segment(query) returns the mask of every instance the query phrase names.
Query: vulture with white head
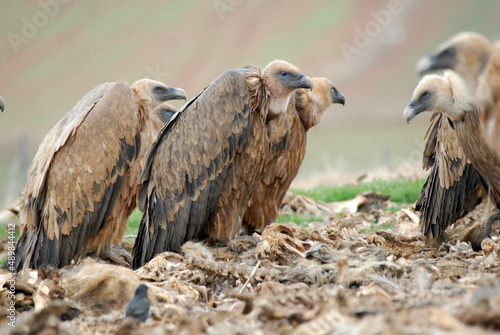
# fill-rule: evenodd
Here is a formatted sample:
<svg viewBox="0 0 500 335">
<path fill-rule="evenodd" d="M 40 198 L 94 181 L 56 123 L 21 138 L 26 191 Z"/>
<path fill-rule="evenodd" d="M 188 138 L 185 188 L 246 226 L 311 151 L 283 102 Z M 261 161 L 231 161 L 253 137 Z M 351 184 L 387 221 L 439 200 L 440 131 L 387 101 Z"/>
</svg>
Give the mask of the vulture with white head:
<svg viewBox="0 0 500 335">
<path fill-rule="evenodd" d="M 430 173 L 415 205 L 420 214 L 422 233 L 427 236 L 427 244 L 432 245 L 439 244 L 443 233 L 448 226 L 464 216 L 485 198 L 486 194 L 478 173 L 465 154 L 460 144 L 455 130 L 442 113 L 432 113 L 431 123 L 426 135 L 427 140 L 423 156 L 423 169 L 430 169 Z M 454 36 L 440 45 L 435 52 L 420 59 L 417 67 L 419 74 L 424 74 L 434 70 L 452 69 L 463 78 L 470 93 L 474 94 L 479 84 L 479 78 L 489 62 L 491 49 L 490 42 L 482 35 L 470 32 L 464 32 Z"/>
<path fill-rule="evenodd" d="M 413 94 L 411 102 L 404 112 L 404 117 L 408 123 L 416 116 L 423 112 L 439 113 L 454 128 L 459 143 L 465 155 L 479 174 L 484 182 L 491 200 L 498 207 L 500 203 L 500 160 L 492 149 L 485 142 L 479 124 L 479 111 L 473 95 L 469 92 L 466 84 L 462 78 L 452 71 L 446 70 L 443 76 L 435 75 L 427 75 L 420 81 Z M 473 247 L 477 249 L 478 245 Z"/>
</svg>

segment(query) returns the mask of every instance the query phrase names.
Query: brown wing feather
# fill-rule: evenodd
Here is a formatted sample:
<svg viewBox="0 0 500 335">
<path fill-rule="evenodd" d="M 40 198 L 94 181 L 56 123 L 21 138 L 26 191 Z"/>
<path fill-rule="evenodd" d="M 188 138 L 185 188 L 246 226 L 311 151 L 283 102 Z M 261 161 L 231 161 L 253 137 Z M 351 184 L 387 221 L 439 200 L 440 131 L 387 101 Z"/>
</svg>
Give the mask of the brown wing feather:
<svg viewBox="0 0 500 335">
<path fill-rule="evenodd" d="M 238 234 L 242 226 L 243 217 L 247 208 L 248 203 L 257 186 L 267 159 L 267 153 L 270 149 L 266 126 L 258 111 L 252 113 L 252 122 L 248 142 L 241 154 L 237 155 L 223 183 L 216 213 L 210 217 L 206 229 L 209 236 L 213 239 L 227 242 Z"/>
<path fill-rule="evenodd" d="M 446 228 L 451 224 L 464 216 L 476 206 L 481 201 L 485 194 L 480 177 L 475 168 L 468 161 L 462 147 L 459 142 L 456 131 L 452 126 L 447 117 L 439 113 L 433 115 L 427 135 L 427 143 L 425 148 L 423 161 L 424 169 L 431 167 L 430 173 L 422 189 L 420 196 L 415 205 L 420 214 L 422 232 L 425 236 L 430 233 L 434 239 L 438 239 Z"/>
<path fill-rule="evenodd" d="M 94 235 L 101 229 L 110 213 L 129 165 L 137 156 L 140 144 L 137 114 L 138 108 L 133 91 L 124 83 L 103 84 L 90 92 L 51 130 L 42 143 L 30 169 L 25 196 L 25 204 L 21 212 L 21 220 L 26 220 L 27 224 L 18 243 L 18 249 L 24 250 L 23 261 L 18 260 L 18 268 L 22 265 L 33 268 L 45 263 L 57 267 L 68 265 L 90 235 Z"/>
<path fill-rule="evenodd" d="M 133 250 L 134 268 L 140 267 L 157 253 L 169 250 L 178 250 L 185 241 L 199 238 L 209 217 L 215 215 L 221 202 L 230 201 L 221 195 L 223 184 L 229 176 L 236 179 L 234 159 L 249 143 L 250 131 L 255 132 L 249 104 L 250 98 L 244 75 L 241 71 L 226 71 L 207 87 L 199 96 L 188 103 L 162 130 L 148 152 L 144 164 L 144 170 L 140 178 L 141 183 L 140 200 L 144 213 Z"/>
<path fill-rule="evenodd" d="M 162 109 L 166 108 L 170 110 L 175 111 L 173 106 L 164 101 L 150 111 L 147 107 L 139 108 L 143 116 L 144 121 L 141 128 L 140 135 L 140 141 L 141 145 L 136 159 L 130 165 L 123 178 L 122 185 L 118 193 L 113 207 L 106 222 L 96 235 L 89 236 L 77 256 L 83 256 L 91 252 L 100 255 L 106 251 L 106 247 L 110 245 L 114 245 L 122 242 L 123 236 L 127 226 L 127 219 L 138 206 L 138 199 L 139 185 L 137 181 L 141 171 L 141 162 L 143 161 L 146 151 L 157 137 L 159 131 L 168 120 L 162 113 Z M 135 100 L 140 101 L 139 96 Z"/>
</svg>

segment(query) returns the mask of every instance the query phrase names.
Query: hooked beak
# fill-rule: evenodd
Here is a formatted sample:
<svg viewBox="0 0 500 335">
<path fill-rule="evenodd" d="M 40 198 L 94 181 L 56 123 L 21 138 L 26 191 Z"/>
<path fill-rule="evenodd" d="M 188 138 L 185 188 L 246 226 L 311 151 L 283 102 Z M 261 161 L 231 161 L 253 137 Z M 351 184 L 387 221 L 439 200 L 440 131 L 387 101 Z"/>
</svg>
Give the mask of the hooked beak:
<svg viewBox="0 0 500 335">
<path fill-rule="evenodd" d="M 332 88 L 332 103 L 336 103 L 340 104 L 345 105 L 345 98 L 342 92 L 341 92 L 335 88 Z"/>
<path fill-rule="evenodd" d="M 449 47 L 446 49 L 438 53 L 433 53 L 427 56 L 420 58 L 417 64 L 417 70 L 420 76 L 428 72 L 436 70 L 447 69 L 453 69 L 456 65 L 456 49 L 453 47 Z"/>
<path fill-rule="evenodd" d="M 296 85 L 295 86 L 296 88 L 313 89 L 313 82 L 311 78 L 301 73 L 297 73 Z"/>
<path fill-rule="evenodd" d="M 180 88 L 170 87 L 168 87 L 168 90 L 162 95 L 163 101 L 172 100 L 179 100 L 181 99 L 186 100 L 186 95 L 185 91 Z"/>
<path fill-rule="evenodd" d="M 416 104 L 414 100 L 412 100 L 410 104 L 406 107 L 403 113 L 403 115 L 407 123 L 409 124 L 411 120 L 421 112 L 417 107 L 416 109 Z"/>
</svg>

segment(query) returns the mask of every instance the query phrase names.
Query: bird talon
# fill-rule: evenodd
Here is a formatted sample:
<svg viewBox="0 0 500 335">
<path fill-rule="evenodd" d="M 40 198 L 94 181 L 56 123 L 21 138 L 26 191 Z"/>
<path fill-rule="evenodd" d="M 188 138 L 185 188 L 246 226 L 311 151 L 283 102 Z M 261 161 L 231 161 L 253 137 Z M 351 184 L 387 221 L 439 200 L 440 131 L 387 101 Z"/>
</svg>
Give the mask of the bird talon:
<svg viewBox="0 0 500 335">
<path fill-rule="evenodd" d="M 104 252 L 101 256 L 102 258 L 107 259 L 113 262 L 126 267 L 131 267 L 132 262 L 132 258 L 130 254 L 125 250 L 123 244 L 122 245 L 121 243 L 116 245 L 107 247 Z M 121 259 L 122 256 L 125 260 Z"/>
</svg>

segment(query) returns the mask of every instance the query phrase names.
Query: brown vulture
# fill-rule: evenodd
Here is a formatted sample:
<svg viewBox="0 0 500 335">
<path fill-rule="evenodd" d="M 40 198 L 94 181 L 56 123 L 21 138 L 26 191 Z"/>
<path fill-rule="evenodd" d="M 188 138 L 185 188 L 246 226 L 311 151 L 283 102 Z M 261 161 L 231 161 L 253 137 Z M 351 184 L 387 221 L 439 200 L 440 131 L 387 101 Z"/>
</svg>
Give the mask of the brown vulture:
<svg viewBox="0 0 500 335">
<path fill-rule="evenodd" d="M 479 175 L 476 170 L 467 158 L 458 140 L 456 132 L 443 114 L 439 113 L 433 113 L 430 126 L 426 135 L 427 141 L 423 156 L 423 169 L 431 170 L 415 206 L 420 213 L 422 233 L 427 236 L 427 244 L 432 245 L 439 244 L 443 232 L 452 223 L 464 216 L 478 204 L 486 194 Z M 478 85 L 478 78 L 488 62 L 490 50 L 490 43 L 484 36 L 475 33 L 465 32 L 453 37 L 439 46 L 437 51 L 421 59 L 417 67 L 420 74 L 439 69 L 452 69 L 464 78 L 470 92 L 474 92 Z"/>
<path fill-rule="evenodd" d="M 295 99 L 290 101 L 286 113 L 275 119 L 268 122 L 268 127 L 274 127 L 274 124 L 280 122 L 284 119 L 291 124 L 291 127 L 282 127 L 289 132 L 287 136 L 280 136 L 286 141 L 276 142 L 271 139 L 271 151 L 268 155 L 266 164 L 259 183 L 255 190 L 249 203 L 243 219 L 243 226 L 249 234 L 258 229 L 262 230 L 266 226 L 276 220 L 281 203 L 290 185 L 297 174 L 304 157 L 306 148 L 306 132 L 312 127 L 318 124 L 327 108 L 334 103 L 345 104 L 345 99 L 342 93 L 336 89 L 332 82 L 325 78 L 313 78 L 313 91 L 302 89 L 295 91 Z"/>
<path fill-rule="evenodd" d="M 186 241 L 208 237 L 212 240 L 228 241 L 240 232 L 243 216 L 250 198 L 261 176 L 267 155 L 271 148 L 270 138 L 274 138 L 273 132 L 278 132 L 286 136 L 286 131 L 267 126 L 269 122 L 286 112 L 288 104 L 296 89 L 305 88 L 312 89 L 312 82 L 310 78 L 300 73 L 296 67 L 284 61 L 276 60 L 267 65 L 262 71 L 252 66 L 224 72 L 196 97 L 186 104 L 164 127 L 147 153 L 140 178 L 140 209 L 144 212 L 133 250 L 133 267 L 138 268 L 163 251 L 178 251 Z"/>
<path fill-rule="evenodd" d="M 429 75 L 422 79 L 413 93 L 412 101 L 404 111 L 404 116 L 408 123 L 417 115 L 426 111 L 439 113 L 443 115 L 456 132 L 459 143 L 465 155 L 480 175 L 487 187 L 490 198 L 496 206 L 500 205 L 500 160 L 495 153 L 486 143 L 482 135 L 479 123 L 479 110 L 475 102 L 475 97 L 469 93 L 466 84 L 461 77 L 452 71 L 446 70 L 443 76 Z M 486 231 L 491 224 L 491 220 L 487 220 Z"/>
<path fill-rule="evenodd" d="M 138 179 L 142 157 L 165 122 L 162 110 L 171 108 L 162 104 L 166 100 L 186 98 L 185 93 L 182 89 L 168 87 L 157 81 L 142 79 L 129 86 L 124 83 L 105 83 L 94 88 L 67 114 L 62 118 L 43 140 L 29 169 L 23 204 L 20 213 L 20 221 L 24 226 L 17 244 L 15 265 L 5 263 L 4 267 L 18 271 L 23 267 L 38 268 L 42 265 L 61 267 L 68 265 L 72 259 L 91 253 L 110 258 L 118 263 L 125 263 L 113 251 L 110 246 L 121 241 L 128 216 L 137 205 Z"/>
</svg>

